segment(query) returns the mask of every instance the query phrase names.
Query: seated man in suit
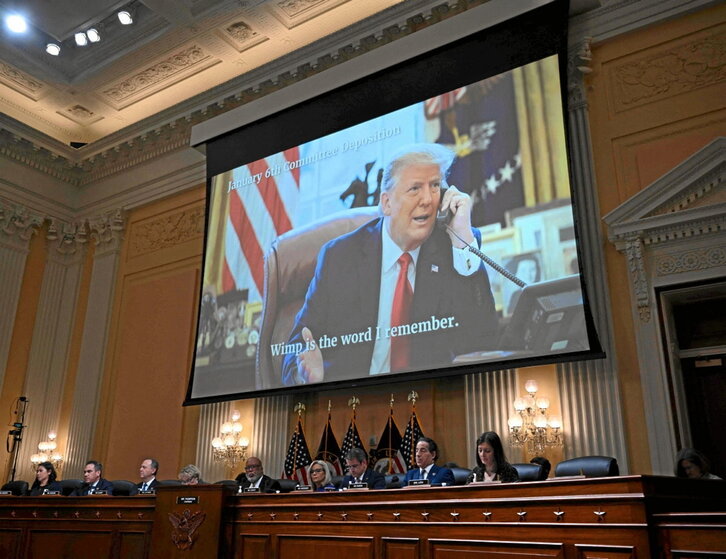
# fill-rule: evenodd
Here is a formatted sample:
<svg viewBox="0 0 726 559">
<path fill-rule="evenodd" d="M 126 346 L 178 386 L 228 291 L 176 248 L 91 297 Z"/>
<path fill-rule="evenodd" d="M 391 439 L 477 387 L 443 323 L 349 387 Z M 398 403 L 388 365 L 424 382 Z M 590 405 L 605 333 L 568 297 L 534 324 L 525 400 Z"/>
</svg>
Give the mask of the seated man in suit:
<svg viewBox="0 0 726 559">
<path fill-rule="evenodd" d="M 83 496 L 95 494 L 101 491 L 106 491 L 109 496 L 113 493 L 113 486 L 111 482 L 102 477 L 102 463 L 93 460 L 87 462 L 84 467 L 83 476 L 84 484 L 79 488 L 74 490 L 70 496 Z"/>
<path fill-rule="evenodd" d="M 345 455 L 345 460 L 348 473 L 343 478 L 341 482 L 341 488 L 347 488 L 352 483 L 363 482 L 367 483 L 369 489 L 385 489 L 386 485 L 385 477 L 380 473 L 368 468 L 368 461 L 366 452 L 362 449 L 358 448 L 353 448 Z"/>
<path fill-rule="evenodd" d="M 245 472 L 238 475 L 236 479 L 242 491 L 249 488 L 259 488 L 262 493 L 273 493 L 281 491 L 279 482 L 264 474 L 262 462 L 259 458 L 253 456 L 248 459 L 245 466 Z"/>
<path fill-rule="evenodd" d="M 152 458 L 145 458 L 140 465 L 139 471 L 141 482 L 137 484 L 138 489 L 142 491 L 155 490 L 159 483 L 156 477 L 159 465 L 158 461 Z"/>
<path fill-rule="evenodd" d="M 479 248 L 482 234 L 471 225 L 472 199 L 454 186 L 446 187 L 445 179 L 455 156 L 451 150 L 439 144 L 417 144 L 400 149 L 386 166 L 380 199 L 382 216 L 347 234 L 330 241 L 320 251 L 314 276 L 309 286 L 304 303 L 295 320 L 287 345 L 298 352 L 285 354 L 282 366 L 282 382 L 286 385 L 342 380 L 348 378 L 446 366 L 458 355 L 485 349 L 495 349 L 498 320 L 487 274 L 481 261 L 467 249 L 467 245 Z M 352 334 L 361 334 L 361 339 L 354 343 L 337 343 Z M 318 341 L 330 337 L 336 341 L 321 348 Z M 436 218 L 439 211 L 445 216 L 441 221 Z"/>
<path fill-rule="evenodd" d="M 431 485 L 455 485 L 455 479 L 452 471 L 448 468 L 438 466 L 434 463 L 438 456 L 438 447 L 434 440 L 427 437 L 422 437 L 417 441 L 415 453 L 415 459 L 417 466 L 408 471 L 404 479 L 403 485 L 406 486 L 410 480 L 427 479 Z"/>
</svg>

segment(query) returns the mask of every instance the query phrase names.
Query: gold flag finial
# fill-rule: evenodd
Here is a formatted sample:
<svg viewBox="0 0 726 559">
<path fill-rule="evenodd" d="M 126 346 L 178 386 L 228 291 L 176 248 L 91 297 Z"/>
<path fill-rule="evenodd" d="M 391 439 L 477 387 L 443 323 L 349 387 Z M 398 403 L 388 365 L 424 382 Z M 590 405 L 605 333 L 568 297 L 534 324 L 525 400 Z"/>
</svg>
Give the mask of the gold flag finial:
<svg viewBox="0 0 726 559">
<path fill-rule="evenodd" d="M 353 411 L 355 411 L 357 406 L 360 405 L 360 400 L 355 396 L 354 396 L 348 400 L 348 406 L 353 408 Z"/>
<path fill-rule="evenodd" d="M 299 402 L 295 405 L 294 410 L 298 415 L 299 416 L 301 416 L 304 411 L 305 411 L 306 407 L 302 402 Z"/>
<path fill-rule="evenodd" d="M 413 407 L 415 407 L 416 401 L 419 397 L 418 393 L 416 391 L 412 390 L 409 394 L 407 399 L 411 402 Z"/>
<path fill-rule="evenodd" d="M 390 399 L 389 404 L 390 402 L 390 408 L 392 409 L 394 405 L 394 395 L 392 392 Z"/>
<path fill-rule="evenodd" d="M 331 400 L 329 400 L 328 403 L 328 407 L 327 409 L 330 414 L 331 410 Z"/>
</svg>

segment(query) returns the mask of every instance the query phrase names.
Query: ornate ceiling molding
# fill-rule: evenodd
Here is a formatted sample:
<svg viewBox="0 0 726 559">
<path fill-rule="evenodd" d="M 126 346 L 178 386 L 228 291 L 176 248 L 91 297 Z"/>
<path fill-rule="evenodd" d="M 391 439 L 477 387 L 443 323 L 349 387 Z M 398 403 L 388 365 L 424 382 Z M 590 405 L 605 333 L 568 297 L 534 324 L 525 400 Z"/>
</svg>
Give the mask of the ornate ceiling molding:
<svg viewBox="0 0 726 559">
<path fill-rule="evenodd" d="M 128 241 L 129 258 L 140 256 L 151 253 L 192 240 L 201 238 L 203 236 L 205 220 L 205 205 L 201 203 L 196 206 L 151 220 L 135 224 L 131 228 Z"/>
<path fill-rule="evenodd" d="M 6 63 L 0 62 L 0 81 L 14 90 L 34 100 L 38 100 L 42 95 L 47 86 L 43 83 L 18 69 Z"/>
<path fill-rule="evenodd" d="M 714 85 L 726 81 L 726 58 L 723 53 L 726 52 L 726 24 L 719 30 L 691 40 L 673 48 L 662 49 L 623 63 L 616 66 L 611 75 L 612 91 L 617 92 L 613 100 L 615 112 L 621 112 L 683 93 Z"/>
<path fill-rule="evenodd" d="M 32 212 L 22 205 L 16 204 L 0 199 L 0 232 L 9 237 L 15 237 L 27 242 L 34 234 L 36 234 L 42 225 L 44 220 L 43 216 Z"/>
<path fill-rule="evenodd" d="M 377 32 L 340 47 L 340 39 L 354 33 L 356 29 L 347 29 L 326 38 L 323 42 L 338 47 L 323 54 L 315 44 L 297 51 L 284 60 L 278 60 L 248 75 L 257 77 L 255 86 L 243 86 L 234 93 L 204 105 L 202 109 L 191 110 L 180 116 L 173 116 L 163 125 L 123 140 L 99 153 L 84 156 L 93 146 L 87 146 L 76 152 L 57 143 L 58 149 L 20 138 L 9 141 L 14 135 L 0 128 L 0 153 L 75 186 L 86 185 L 173 151 L 189 147 L 191 126 L 250 102 L 384 45 L 483 4 L 489 0 L 451 0 L 430 8 L 428 12 L 405 16 L 404 22 L 390 24 L 390 14 L 410 13 L 411 6 L 397 6 L 377 16 L 375 20 L 386 24 Z M 146 76 L 138 75 L 136 80 L 132 77 L 127 77 L 107 89 L 132 90 L 144 82 Z M 286 70 L 271 78 L 270 70 L 289 64 L 289 59 L 298 58 L 301 53 L 309 59 L 299 64 L 295 71 Z M 199 96 L 195 103 L 209 98 L 213 93 L 208 92 Z M 182 104 L 186 107 L 194 104 L 194 100 Z M 156 77 L 157 73 L 152 71 L 150 75 Z"/>
<path fill-rule="evenodd" d="M 198 44 L 192 44 L 156 62 L 142 71 L 126 77 L 103 89 L 101 96 L 102 100 L 118 110 L 122 109 L 160 90 L 178 83 L 193 73 L 201 71 L 220 62 L 220 59 L 213 56 Z"/>
</svg>

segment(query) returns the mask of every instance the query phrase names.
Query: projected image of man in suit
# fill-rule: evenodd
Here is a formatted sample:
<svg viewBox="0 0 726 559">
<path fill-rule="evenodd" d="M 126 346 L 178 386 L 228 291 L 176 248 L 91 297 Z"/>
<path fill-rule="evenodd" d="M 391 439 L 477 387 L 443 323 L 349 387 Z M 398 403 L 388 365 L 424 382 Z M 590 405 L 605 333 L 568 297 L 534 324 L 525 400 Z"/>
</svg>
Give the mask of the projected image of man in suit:
<svg viewBox="0 0 726 559">
<path fill-rule="evenodd" d="M 323 247 L 303 305 L 295 320 L 289 342 L 305 349 L 297 354 L 288 354 L 283 361 L 282 374 L 284 384 L 310 383 L 355 377 L 367 373 L 372 375 L 448 365 L 459 354 L 492 347 L 497 321 L 488 277 L 479 259 L 464 248 L 466 242 L 480 246 L 481 234 L 471 226 L 471 198 L 453 186 L 446 188 L 445 177 L 454 159 L 453 151 L 438 144 L 415 144 L 397 152 L 385 168 L 379 207 L 383 215 L 352 232 L 332 240 Z M 445 216 L 444 220 L 437 220 L 437 211 Z"/>
</svg>

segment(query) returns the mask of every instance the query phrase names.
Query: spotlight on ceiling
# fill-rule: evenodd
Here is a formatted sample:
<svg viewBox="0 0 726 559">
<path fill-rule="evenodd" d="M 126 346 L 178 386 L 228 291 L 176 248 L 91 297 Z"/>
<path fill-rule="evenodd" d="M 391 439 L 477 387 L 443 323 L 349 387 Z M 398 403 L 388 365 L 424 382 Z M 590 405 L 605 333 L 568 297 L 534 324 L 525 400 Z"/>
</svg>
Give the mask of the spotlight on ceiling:
<svg viewBox="0 0 726 559">
<path fill-rule="evenodd" d="M 5 17 L 6 25 L 10 31 L 17 33 L 24 33 L 27 29 L 27 23 L 24 17 L 16 14 L 13 14 Z"/>
<path fill-rule="evenodd" d="M 124 25 L 129 25 L 133 23 L 133 19 L 130 12 L 125 10 L 124 11 L 120 11 L 117 15 L 120 22 Z"/>
<path fill-rule="evenodd" d="M 82 32 L 78 32 L 80 33 L 75 33 L 75 41 L 78 46 L 83 46 L 87 45 L 88 41 L 86 34 Z"/>
<path fill-rule="evenodd" d="M 48 43 L 46 46 L 46 52 L 51 55 L 54 56 L 58 56 L 60 53 L 61 49 L 59 45 L 55 43 Z"/>
<path fill-rule="evenodd" d="M 86 34 L 90 42 L 94 43 L 99 42 L 101 38 L 100 35 L 99 31 L 95 28 L 91 28 L 86 31 Z"/>
</svg>

